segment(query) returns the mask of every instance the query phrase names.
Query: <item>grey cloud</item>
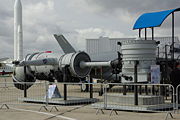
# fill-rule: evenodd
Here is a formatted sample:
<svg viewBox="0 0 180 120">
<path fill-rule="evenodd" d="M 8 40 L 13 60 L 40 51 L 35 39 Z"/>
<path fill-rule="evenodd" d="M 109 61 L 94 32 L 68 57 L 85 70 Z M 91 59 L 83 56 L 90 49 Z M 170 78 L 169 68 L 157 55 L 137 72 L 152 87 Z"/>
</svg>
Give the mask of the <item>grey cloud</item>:
<svg viewBox="0 0 180 120">
<path fill-rule="evenodd" d="M 1 18 L 5 19 L 9 19 L 9 18 L 13 17 L 13 11 L 9 10 L 5 10 L 1 8 L 0 7 L 0 12 Z"/>
<path fill-rule="evenodd" d="M 55 19 L 52 19 L 52 21 L 48 20 L 42 20 L 47 18 L 45 17 L 51 17 L 44 14 L 42 18 L 40 17 L 33 23 L 29 20 L 25 19 L 25 16 L 23 16 L 23 27 L 24 33 L 23 31 L 24 41 L 24 54 L 30 53 L 38 51 L 52 50 L 58 52 L 59 48 L 55 39 L 53 38 L 52 33 L 63 32 L 62 28 L 54 23 Z M 13 31 L 14 27 L 13 22 L 13 14 L 14 2 L 12 1 L 7 0 L 7 1 L 0 2 L 3 4 L 0 4 L 0 43 L 1 41 L 0 48 L 0 58 L 5 56 L 10 57 L 12 58 L 13 56 Z M 22 1 L 23 7 L 23 11 L 25 11 L 26 6 L 30 5 L 28 4 L 35 5 L 38 3 L 44 3 L 48 1 L 36 0 L 24 0 L 26 1 Z M 38 39 L 39 36 L 44 36 L 44 40 L 43 40 L 39 42 Z M 36 17 L 36 16 L 30 16 L 30 18 L 32 17 L 32 20 L 37 18 Z M 32 11 L 27 11 L 30 12 Z M 45 29 L 45 34 L 44 32 Z M 29 24 L 30 22 L 30 26 Z"/>
<path fill-rule="evenodd" d="M 180 0 L 86 0 L 88 4 L 94 5 L 100 8 L 100 10 L 104 11 L 105 12 L 111 12 L 116 10 L 120 10 L 127 11 L 134 14 L 135 13 L 149 12 L 159 10 L 175 8 L 178 8 L 180 4 Z"/>
<path fill-rule="evenodd" d="M 12 9 L 6 6 L 9 6 L 10 2 L 9 0 L 5 1 L 7 2 L 3 1 L 5 2 L 1 2 L 0 7 L 0 36 L 7 37 L 11 37 L 9 36 L 13 37 L 13 25 L 11 25 L 12 20 L 11 22 L 12 18 L 13 20 L 13 9 Z"/>
<path fill-rule="evenodd" d="M 13 26 L 10 28 L 11 27 L 6 24 L 5 23 L 4 21 L 0 21 L 0 26 L 1 24 L 0 29 L 0 36 L 8 37 L 13 36 Z"/>
<path fill-rule="evenodd" d="M 13 39 L 10 37 L 4 37 L 0 36 L 0 58 L 5 57 L 9 57 L 13 55 Z"/>
<path fill-rule="evenodd" d="M 180 0 L 86 0 L 89 6 L 90 5 L 94 6 L 98 8 L 100 8 L 95 11 L 96 12 L 99 14 L 111 14 L 116 13 L 114 14 L 122 13 L 121 15 L 127 16 L 126 13 L 128 13 L 134 17 L 136 18 L 131 18 L 135 20 L 138 18 L 139 14 L 140 15 L 147 12 L 153 12 L 165 10 L 171 9 L 178 8 L 180 7 Z M 171 19 L 169 19 L 167 23 L 166 21 L 167 24 L 163 24 L 162 28 L 170 28 L 171 26 Z M 177 13 L 175 17 L 176 20 L 178 20 L 180 19 L 180 15 Z M 176 21 L 176 27 L 180 27 L 180 23 Z"/>
<path fill-rule="evenodd" d="M 128 27 L 130 23 L 126 23 L 126 24 L 118 19 L 117 14 L 122 13 L 129 13 L 136 16 L 134 19 L 139 15 L 145 12 L 148 12 L 161 10 L 179 7 L 180 3 L 180 0 L 77 0 L 80 1 L 86 1 L 86 4 L 83 4 L 82 8 L 78 6 L 71 6 L 67 5 L 74 2 L 74 0 L 49 0 L 54 2 L 54 8 L 50 9 L 46 9 L 48 0 L 25 0 L 21 0 L 23 7 L 23 11 L 24 13 L 23 18 L 23 22 L 24 50 L 24 54 L 40 51 L 51 50 L 59 53 L 62 51 L 58 45 L 57 41 L 54 39 L 53 34 L 55 33 L 59 34 L 63 34 L 69 41 L 73 46 L 77 46 L 78 49 L 81 49 L 81 41 L 85 41 L 85 37 L 77 32 L 76 29 L 100 28 L 105 29 L 119 31 L 123 32 L 127 35 L 131 35 L 133 31 L 129 31 Z M 1 0 L 0 9 L 0 57 L 8 56 L 9 57 L 13 57 L 13 8 L 14 0 Z M 109 19 L 108 17 L 99 15 L 104 13 L 110 15 Z M 170 27 L 170 21 L 167 25 L 163 25 L 165 29 Z M 95 13 L 86 9 L 94 9 Z M 36 5 L 41 3 L 40 8 Z M 45 8 L 41 8 L 43 3 Z M 176 21 L 176 24 L 179 24 L 180 27 L 180 23 Z M 80 39 L 79 43 L 76 42 Z M 179 17 L 178 15 L 175 17 Z"/>
</svg>

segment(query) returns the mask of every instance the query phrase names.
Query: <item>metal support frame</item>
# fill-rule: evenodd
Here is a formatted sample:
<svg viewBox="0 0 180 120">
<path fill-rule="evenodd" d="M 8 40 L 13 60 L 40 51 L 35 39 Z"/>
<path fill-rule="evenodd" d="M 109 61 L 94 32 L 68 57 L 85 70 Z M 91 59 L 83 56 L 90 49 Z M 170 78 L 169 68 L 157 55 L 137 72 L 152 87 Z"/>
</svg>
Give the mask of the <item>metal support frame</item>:
<svg viewBox="0 0 180 120">
<path fill-rule="evenodd" d="M 173 66 L 173 70 L 175 67 L 174 54 L 174 28 L 175 30 L 174 25 L 174 11 L 172 14 L 172 56 Z"/>
<path fill-rule="evenodd" d="M 135 62 L 134 60 L 134 83 L 137 83 L 138 82 L 138 78 L 137 67 L 139 63 L 140 62 L 136 60 Z M 134 87 L 134 105 L 138 105 L 138 87 L 136 84 Z"/>
<path fill-rule="evenodd" d="M 117 116 L 118 114 L 117 110 L 113 109 L 112 109 L 110 113 L 110 117 L 112 115 L 113 111 L 114 111 Z"/>
<path fill-rule="evenodd" d="M 90 98 L 93 98 L 93 83 L 92 85 L 93 81 L 91 76 L 89 76 L 90 82 Z"/>
<path fill-rule="evenodd" d="M 148 94 L 148 87 L 149 86 L 145 85 L 145 92 L 147 96 Z"/>
<path fill-rule="evenodd" d="M 145 40 L 147 40 L 147 28 L 145 28 Z"/>
<path fill-rule="evenodd" d="M 141 29 L 139 29 L 139 38 L 141 38 Z"/>
<path fill-rule="evenodd" d="M 45 111 L 49 111 L 47 107 L 48 107 L 49 103 L 48 88 L 49 90 L 49 82 L 47 81 L 46 80 L 44 84 L 45 86 L 45 93 L 46 91 L 45 100 L 45 105 L 41 106 L 39 110 L 40 112 L 43 108 Z"/>
<path fill-rule="evenodd" d="M 45 111 L 49 111 L 46 105 L 42 106 L 41 106 L 39 110 L 40 112 L 44 107 Z"/>
<path fill-rule="evenodd" d="M 167 112 L 165 119 L 165 120 L 169 120 L 168 119 L 169 114 L 170 116 L 173 120 L 173 116 L 171 112 Z"/>
<path fill-rule="evenodd" d="M 101 65 L 100 70 L 101 77 L 100 75 L 101 78 L 101 82 L 103 79 L 103 67 Z"/>
<path fill-rule="evenodd" d="M 102 108 L 98 108 L 96 112 L 96 116 L 99 112 L 100 110 L 103 115 L 104 113 Z"/>
<path fill-rule="evenodd" d="M 47 81 L 45 81 L 45 85 L 46 95 L 45 100 L 46 98 L 46 106 L 48 106 L 49 102 L 49 96 L 48 92 L 49 86 L 49 82 Z"/>
<path fill-rule="evenodd" d="M 165 77 L 166 81 L 169 73 L 168 72 L 168 58 L 167 47 L 170 45 L 165 45 L 165 68 L 166 72 Z M 164 85 L 164 80 L 163 83 Z"/>
<path fill-rule="evenodd" d="M 67 79 L 68 75 L 67 77 L 68 71 L 68 67 L 70 66 L 65 66 L 63 72 L 63 81 L 66 82 L 67 80 Z M 67 84 L 65 82 L 64 87 L 64 100 L 67 100 Z"/>
<path fill-rule="evenodd" d="M 98 108 L 96 112 L 96 114 L 97 116 L 100 110 L 102 114 L 105 114 L 102 108 Z M 111 116 L 114 111 L 117 116 L 118 114 L 117 110 L 113 109 L 111 109 L 109 116 Z"/>
<path fill-rule="evenodd" d="M 123 85 L 123 95 L 124 95 L 128 94 L 125 92 L 127 92 L 126 85 Z"/>
<path fill-rule="evenodd" d="M 67 100 L 67 84 L 65 82 L 64 87 L 64 100 Z"/>
<path fill-rule="evenodd" d="M 104 86 L 103 84 L 103 88 L 104 98 L 104 109 L 107 109 L 107 84 L 105 84 Z"/>
<path fill-rule="evenodd" d="M 153 84 L 152 89 L 152 95 L 155 95 L 155 86 Z"/>
<path fill-rule="evenodd" d="M 157 56 L 159 60 L 159 58 L 160 50 L 158 45 L 157 49 L 158 51 L 158 56 Z"/>
<path fill-rule="evenodd" d="M 3 109 L 4 105 L 7 109 L 10 109 L 8 105 L 6 104 L 2 104 L 0 108 L 1 109 Z"/>
<path fill-rule="evenodd" d="M 142 95 L 142 85 L 139 85 L 139 94 Z"/>
<path fill-rule="evenodd" d="M 174 110 L 175 110 L 176 113 L 176 110 L 178 114 L 179 112 L 179 107 L 180 101 L 179 103 L 180 95 L 180 83 L 176 88 L 176 90 L 174 90 L 176 94 L 176 99 L 175 97 L 173 98 L 177 100 L 175 101 L 176 105 L 176 106 Z"/>
<path fill-rule="evenodd" d="M 51 110 L 49 111 L 52 112 L 53 108 L 57 111 L 59 111 L 57 107 L 56 106 L 52 106 Z"/>
<path fill-rule="evenodd" d="M 154 40 L 154 27 L 150 28 L 152 29 L 152 40 Z"/>
<path fill-rule="evenodd" d="M 27 95 L 27 88 L 26 90 L 27 86 L 26 84 L 27 80 L 27 76 L 26 72 L 27 74 L 26 70 L 27 66 L 24 66 L 24 96 L 26 99 Z"/>
</svg>

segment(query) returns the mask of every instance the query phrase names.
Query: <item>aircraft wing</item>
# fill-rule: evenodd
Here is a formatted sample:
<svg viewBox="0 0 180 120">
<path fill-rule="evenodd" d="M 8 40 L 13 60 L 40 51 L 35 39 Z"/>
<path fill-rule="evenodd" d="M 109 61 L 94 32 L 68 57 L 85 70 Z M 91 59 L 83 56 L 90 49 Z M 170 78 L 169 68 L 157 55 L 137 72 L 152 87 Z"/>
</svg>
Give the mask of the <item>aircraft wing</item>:
<svg viewBox="0 0 180 120">
<path fill-rule="evenodd" d="M 60 35 L 54 34 L 54 36 L 57 41 L 65 54 L 67 53 L 71 53 L 76 52 L 76 51 L 66 39 L 63 35 Z"/>
</svg>

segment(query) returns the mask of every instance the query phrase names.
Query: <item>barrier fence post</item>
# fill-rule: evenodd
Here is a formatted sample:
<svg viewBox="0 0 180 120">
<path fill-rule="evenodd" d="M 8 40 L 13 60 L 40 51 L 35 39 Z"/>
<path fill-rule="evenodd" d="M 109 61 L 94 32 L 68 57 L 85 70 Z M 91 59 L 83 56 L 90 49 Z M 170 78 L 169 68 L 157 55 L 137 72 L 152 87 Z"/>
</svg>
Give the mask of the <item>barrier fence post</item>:
<svg viewBox="0 0 180 120">
<path fill-rule="evenodd" d="M 45 105 L 41 106 L 39 110 L 40 112 L 42 109 L 43 107 L 47 112 L 48 110 L 48 108 L 47 108 L 49 101 L 48 91 L 49 85 L 48 81 L 45 81 L 44 86 L 45 84 L 44 88 L 45 86 Z"/>
<path fill-rule="evenodd" d="M 108 108 L 107 107 L 107 84 L 104 84 L 103 87 L 104 99 L 104 109 Z"/>
<path fill-rule="evenodd" d="M 123 95 L 126 95 L 127 90 L 126 89 L 126 85 L 123 85 Z"/>
<path fill-rule="evenodd" d="M 46 81 L 45 80 L 45 84 L 46 96 L 46 105 L 47 107 L 49 102 L 48 91 L 49 83 Z"/>
<path fill-rule="evenodd" d="M 148 94 L 148 87 L 149 86 L 145 85 L 145 92 L 147 96 Z"/>
<path fill-rule="evenodd" d="M 106 89 L 106 87 L 107 89 L 106 84 L 101 84 L 101 89 L 103 89 L 99 91 L 102 91 L 102 94 L 99 95 L 104 95 L 103 98 L 103 104 L 105 104 L 99 107 L 98 108 L 96 112 L 96 116 L 99 112 L 99 111 L 103 112 L 101 113 L 104 114 L 103 109 L 106 109 L 107 107 L 107 102 L 106 98 L 107 100 L 106 96 L 107 98 L 106 93 L 107 95 Z"/>
<path fill-rule="evenodd" d="M 142 95 L 142 85 L 139 85 L 139 94 Z"/>
<path fill-rule="evenodd" d="M 177 89 L 173 88 L 175 87 L 171 85 L 168 86 L 171 87 L 172 87 L 172 96 L 173 102 L 172 100 L 173 104 L 173 111 L 175 114 L 176 107 L 176 103 L 177 99 L 175 102 L 175 100 L 177 96 L 177 94 L 175 94 L 175 93 Z M 165 119 L 166 120 L 168 120 L 168 116 L 169 116 L 173 119 L 174 118 L 171 112 L 167 112 Z"/>
<path fill-rule="evenodd" d="M 179 90 L 178 90 L 180 85 L 179 84 L 176 88 L 176 110 L 180 109 L 177 107 L 179 107 L 178 103 L 179 105 Z"/>
<path fill-rule="evenodd" d="M 155 95 L 155 87 L 156 86 L 152 85 L 152 95 Z"/>
</svg>

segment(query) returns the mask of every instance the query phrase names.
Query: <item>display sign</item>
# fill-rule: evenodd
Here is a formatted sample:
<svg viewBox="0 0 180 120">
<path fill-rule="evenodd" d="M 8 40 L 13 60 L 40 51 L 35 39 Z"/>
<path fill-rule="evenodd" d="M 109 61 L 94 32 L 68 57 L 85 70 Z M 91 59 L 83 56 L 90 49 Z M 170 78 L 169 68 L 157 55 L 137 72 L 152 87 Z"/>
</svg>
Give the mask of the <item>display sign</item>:
<svg viewBox="0 0 180 120">
<path fill-rule="evenodd" d="M 60 92 L 59 91 L 57 87 L 57 85 L 49 85 L 48 92 L 48 97 L 49 99 L 54 98 L 61 98 Z"/>
<path fill-rule="evenodd" d="M 154 84 L 160 84 L 160 66 L 158 65 L 151 65 L 151 83 Z"/>
</svg>

